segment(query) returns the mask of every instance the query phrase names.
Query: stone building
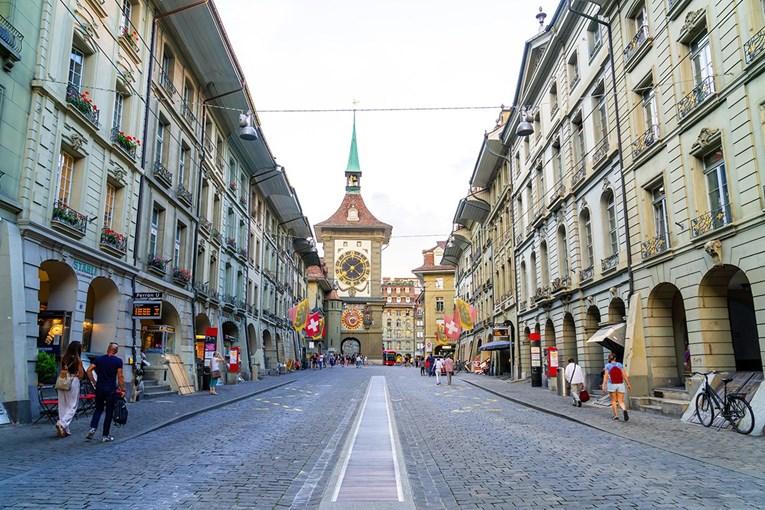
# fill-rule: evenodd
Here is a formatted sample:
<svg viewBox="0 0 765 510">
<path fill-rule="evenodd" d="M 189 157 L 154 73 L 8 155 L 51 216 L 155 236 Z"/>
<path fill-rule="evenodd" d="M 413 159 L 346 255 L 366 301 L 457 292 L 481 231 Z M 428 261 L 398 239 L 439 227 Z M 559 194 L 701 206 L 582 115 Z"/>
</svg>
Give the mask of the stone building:
<svg viewBox="0 0 765 510">
<path fill-rule="evenodd" d="M 385 304 L 383 310 L 383 348 L 387 350 L 393 350 L 401 354 L 409 354 L 414 356 L 416 351 L 415 332 L 415 321 L 416 303 L 420 290 L 417 279 L 391 278 L 385 277 L 382 283 L 382 293 L 385 298 Z"/>
<path fill-rule="evenodd" d="M 372 360 L 378 361 L 382 358 L 383 336 L 383 325 L 382 314 L 385 301 L 381 291 L 382 269 L 381 249 L 389 243 L 392 227 L 376 218 L 368 209 L 361 194 L 361 171 L 358 154 L 354 113 L 354 120 L 351 144 L 345 175 L 345 194 L 339 207 L 328 219 L 315 225 L 316 236 L 322 244 L 327 270 L 332 279 L 342 306 L 339 344 L 330 343 L 329 349 L 342 354 L 360 353 Z"/>
<path fill-rule="evenodd" d="M 214 341 L 221 353 L 239 347 L 243 376 L 266 366 L 265 343 L 268 317 L 261 307 L 274 313 L 270 328 L 283 335 L 282 359 L 294 358 L 300 346 L 286 319 L 286 308 L 306 294 L 305 261 L 315 255 L 315 248 L 295 246 L 313 236 L 283 169 L 277 166 L 252 113 L 249 127 L 256 135 L 241 139 L 239 113 L 254 111 L 253 103 L 213 2 L 179 1 L 175 3 L 125 0 L 110 2 L 45 0 L 38 3 L 3 2 L 20 21 L 36 19 L 39 35 L 29 24 L 25 46 L 33 51 L 15 67 L 20 76 L 28 62 L 36 61 L 34 75 L 25 80 L 29 94 L 28 117 L 24 125 L 23 157 L 9 160 L 9 185 L 16 179 L 15 190 L 3 187 L 3 193 L 13 193 L 18 231 L 8 260 L 24 261 L 10 272 L 10 315 L 26 328 L 9 328 L 16 361 L 12 380 L 2 380 L 3 401 L 16 410 L 14 419 L 28 419 L 35 385 L 34 359 L 37 349 L 58 353 L 72 340 L 81 341 L 87 354 L 102 353 L 110 341 L 116 341 L 126 362 L 145 351 L 153 362 L 149 378 L 165 379 L 162 354 L 177 354 L 195 382 L 203 352 L 202 340 Z M 264 297 L 263 267 L 275 267 L 274 291 Z M 271 242 L 276 254 L 266 261 L 260 247 Z M 15 91 L 13 113 L 24 102 L 21 92 Z M 23 161 L 14 174 L 13 164 Z"/>
<path fill-rule="evenodd" d="M 454 285 L 454 266 L 441 263 L 446 245 L 446 241 L 439 241 L 435 246 L 423 251 L 423 264 L 411 271 L 418 277 L 422 290 L 422 303 L 424 331 L 425 354 L 443 354 L 454 353 L 456 349 L 456 343 L 446 338 L 443 328 L 445 314 L 453 313 L 455 292 Z"/>
</svg>

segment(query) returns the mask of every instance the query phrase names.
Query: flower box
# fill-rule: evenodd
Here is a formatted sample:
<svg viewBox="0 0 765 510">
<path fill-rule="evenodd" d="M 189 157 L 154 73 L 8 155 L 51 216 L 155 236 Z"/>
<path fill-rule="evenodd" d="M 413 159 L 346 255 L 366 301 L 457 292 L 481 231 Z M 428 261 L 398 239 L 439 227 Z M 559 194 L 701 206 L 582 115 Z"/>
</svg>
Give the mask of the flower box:
<svg viewBox="0 0 765 510">
<path fill-rule="evenodd" d="M 136 158 L 137 149 L 141 144 L 140 140 L 137 138 L 127 134 L 115 126 L 112 130 L 112 134 L 111 139 L 113 143 L 132 159 L 135 160 Z"/>
<path fill-rule="evenodd" d="M 101 232 L 100 245 L 103 250 L 110 252 L 120 257 L 126 255 L 127 245 L 127 237 L 123 234 L 115 231 L 110 228 L 104 227 Z"/>
<path fill-rule="evenodd" d="M 90 96 L 88 91 L 79 92 L 79 90 L 74 85 L 68 85 L 66 93 L 66 101 L 92 124 L 98 129 L 100 111 Z"/>
<path fill-rule="evenodd" d="M 180 284 L 185 287 L 191 280 L 191 273 L 189 270 L 181 268 L 175 268 L 173 272 L 173 279 L 176 283 Z"/>
<path fill-rule="evenodd" d="M 147 269 L 162 276 L 166 275 L 167 266 L 169 259 L 154 255 L 151 255 L 147 261 Z"/>
</svg>

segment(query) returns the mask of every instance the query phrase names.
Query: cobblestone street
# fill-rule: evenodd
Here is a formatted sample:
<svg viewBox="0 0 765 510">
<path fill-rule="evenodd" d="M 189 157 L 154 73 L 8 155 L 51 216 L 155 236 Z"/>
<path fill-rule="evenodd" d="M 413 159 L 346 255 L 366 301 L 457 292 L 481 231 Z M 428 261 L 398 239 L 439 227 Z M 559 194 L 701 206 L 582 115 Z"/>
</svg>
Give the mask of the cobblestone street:
<svg viewBox="0 0 765 510">
<path fill-rule="evenodd" d="M 66 449 L 52 449 L 48 444 L 52 428 L 0 429 L 4 460 L 10 452 L 9 433 L 23 437 L 26 463 L 0 481 L 0 508 L 351 508 L 331 501 L 330 494 L 364 400 L 371 375 L 385 375 L 392 410 L 393 430 L 402 453 L 405 480 L 401 508 L 762 508 L 765 503 L 765 482 L 757 466 L 728 468 L 693 459 L 693 448 L 686 448 L 681 454 L 624 437 L 512 402 L 467 383 L 460 375 L 450 387 L 419 375 L 419 370 L 396 367 L 336 368 L 288 376 L 295 381 L 114 444 L 89 443 L 79 435 L 70 438 Z M 719 433 L 742 455 L 748 450 L 761 449 L 762 439 L 709 430 L 694 432 L 694 441 L 712 443 Z M 139 407 L 157 404 L 136 403 L 127 427 L 117 430 L 118 439 L 133 436 L 142 425 Z M 644 429 L 663 426 L 636 412 L 630 423 L 614 422 L 613 427 Z M 395 508 L 377 503 L 359 503 L 352 508 Z M 35 438 L 30 430 L 44 430 L 45 438 Z M 703 458 L 705 444 L 698 444 L 699 458 Z"/>
</svg>

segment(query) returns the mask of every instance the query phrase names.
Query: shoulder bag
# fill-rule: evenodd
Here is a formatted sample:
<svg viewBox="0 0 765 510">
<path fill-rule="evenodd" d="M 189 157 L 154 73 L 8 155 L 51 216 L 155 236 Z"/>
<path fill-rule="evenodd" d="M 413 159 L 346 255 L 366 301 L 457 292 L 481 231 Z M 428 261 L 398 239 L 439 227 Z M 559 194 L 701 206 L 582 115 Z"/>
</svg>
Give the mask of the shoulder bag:
<svg viewBox="0 0 765 510">
<path fill-rule="evenodd" d="M 64 392 L 70 391 L 71 387 L 71 378 L 67 369 L 63 367 L 57 379 L 54 388 L 60 391 L 66 391 Z"/>
</svg>

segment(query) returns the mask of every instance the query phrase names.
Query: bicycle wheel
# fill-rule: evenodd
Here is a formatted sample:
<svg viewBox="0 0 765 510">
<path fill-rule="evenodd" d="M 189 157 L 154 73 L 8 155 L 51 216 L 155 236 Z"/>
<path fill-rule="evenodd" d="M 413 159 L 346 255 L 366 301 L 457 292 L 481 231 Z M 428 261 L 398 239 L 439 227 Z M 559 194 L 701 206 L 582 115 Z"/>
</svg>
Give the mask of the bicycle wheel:
<svg viewBox="0 0 765 510">
<path fill-rule="evenodd" d="M 707 394 L 702 392 L 697 395 L 696 402 L 696 416 L 701 424 L 706 427 L 710 427 L 714 420 L 714 409 L 713 402 Z"/>
<path fill-rule="evenodd" d="M 743 398 L 734 394 L 733 396 L 729 396 L 729 410 L 730 414 L 728 420 L 737 432 L 743 434 L 748 434 L 752 432 L 755 422 L 753 412 L 748 402 Z"/>
</svg>

